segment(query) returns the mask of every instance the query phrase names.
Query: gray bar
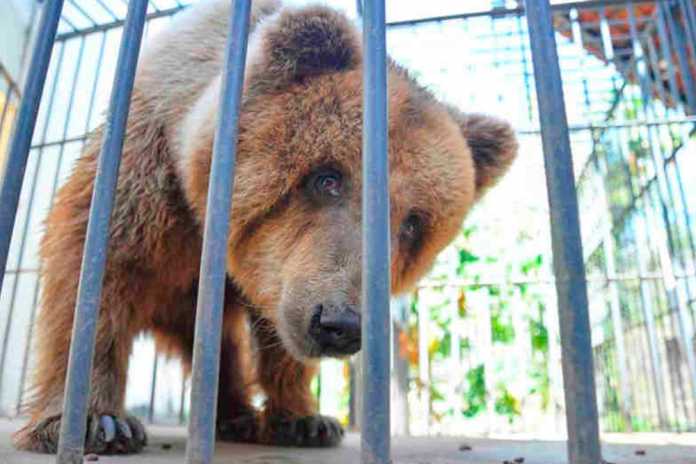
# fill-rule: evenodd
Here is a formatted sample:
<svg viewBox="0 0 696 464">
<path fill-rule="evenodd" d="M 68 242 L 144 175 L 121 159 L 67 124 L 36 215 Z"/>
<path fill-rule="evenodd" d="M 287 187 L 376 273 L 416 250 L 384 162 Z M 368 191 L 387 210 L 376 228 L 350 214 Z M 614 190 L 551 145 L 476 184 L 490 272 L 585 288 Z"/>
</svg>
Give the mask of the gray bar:
<svg viewBox="0 0 696 464">
<path fill-rule="evenodd" d="M 365 0 L 363 15 L 363 42 L 364 58 L 363 81 L 363 141 L 362 268 L 362 352 L 363 392 L 361 430 L 361 463 L 366 464 L 390 464 L 390 333 L 391 329 L 390 310 L 390 218 L 389 203 L 387 111 L 387 76 L 385 22 L 385 0 Z"/>
<path fill-rule="evenodd" d="M 690 70 L 689 60 L 687 50 L 687 38 L 682 24 L 675 17 L 675 13 L 668 3 L 662 10 L 665 19 L 667 23 L 673 46 L 677 56 L 677 59 L 686 97 L 686 113 L 690 115 L 696 114 L 696 84 L 693 76 Z"/>
<path fill-rule="evenodd" d="M 525 0 L 539 109 L 551 221 L 552 242 L 560 327 L 564 384 L 568 435 L 568 451 L 570 464 L 599 464 L 601 459 L 589 316 L 588 312 L 587 289 L 578 215 L 578 209 L 563 92 L 550 6 L 548 0 Z"/>
<path fill-rule="evenodd" d="M 53 47 L 54 40 L 64 0 L 48 0 L 43 7 L 39 28 L 39 32 L 34 48 L 27 78 L 22 94 L 19 111 L 14 126 L 14 130 L 0 188 L 0 291 L 2 286 L 13 229 L 30 147 L 43 90 Z"/>
<path fill-rule="evenodd" d="M 105 128 L 92 197 L 72 334 L 69 362 L 57 459 L 57 464 L 77 464 L 82 462 L 90 388 L 96 328 L 101 300 L 101 293 L 108 248 L 110 218 L 113 205 L 130 102 L 148 2 L 144 0 L 130 0 L 121 43 L 107 122 Z"/>
<path fill-rule="evenodd" d="M 208 192 L 197 306 L 192 375 L 191 401 L 186 460 L 187 464 L 208 464 L 212 461 L 215 443 L 215 427 L 225 281 L 227 248 L 237 145 L 239 116 L 244 77 L 251 0 L 235 0 L 231 13 L 222 86 L 219 103 L 220 107 L 218 125 L 216 130 Z"/>
</svg>

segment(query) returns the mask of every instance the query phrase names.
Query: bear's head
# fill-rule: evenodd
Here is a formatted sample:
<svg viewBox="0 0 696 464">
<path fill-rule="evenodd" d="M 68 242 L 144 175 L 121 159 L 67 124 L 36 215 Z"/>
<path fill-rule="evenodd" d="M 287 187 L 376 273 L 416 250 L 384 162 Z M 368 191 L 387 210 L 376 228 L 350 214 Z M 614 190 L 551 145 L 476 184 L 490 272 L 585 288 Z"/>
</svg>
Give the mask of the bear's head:
<svg viewBox="0 0 696 464">
<path fill-rule="evenodd" d="M 361 272 L 362 55 L 359 33 L 346 17 L 329 8 L 316 6 L 297 9 L 282 9 L 265 20 L 254 30 L 250 43 L 239 140 L 228 257 L 228 271 L 248 301 L 264 318 L 273 322 L 286 349 L 299 359 L 352 354 L 360 348 Z M 429 270 L 437 254 L 456 237 L 466 214 L 479 198 L 507 169 L 518 151 L 514 132 L 507 123 L 489 116 L 464 113 L 438 101 L 391 61 L 388 67 L 388 100 L 391 242 L 391 289 L 396 295 L 409 289 Z M 187 189 L 199 192 L 193 196 L 196 210 L 204 210 L 219 86 L 217 81 L 200 101 L 196 121 L 200 129 L 194 143 Z"/>
</svg>

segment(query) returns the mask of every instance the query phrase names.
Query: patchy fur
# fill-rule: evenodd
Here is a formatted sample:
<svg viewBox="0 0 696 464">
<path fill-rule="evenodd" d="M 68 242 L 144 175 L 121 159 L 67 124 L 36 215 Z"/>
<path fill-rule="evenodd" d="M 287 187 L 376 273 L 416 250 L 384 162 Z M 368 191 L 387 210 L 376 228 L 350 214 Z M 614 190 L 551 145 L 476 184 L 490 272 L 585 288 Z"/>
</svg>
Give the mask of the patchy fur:
<svg viewBox="0 0 696 464">
<path fill-rule="evenodd" d="M 337 444 L 343 433 L 332 419 L 318 415 L 308 388 L 321 350 L 308 334 L 314 308 L 345 308 L 360 312 L 362 85 L 360 34 L 343 15 L 324 7 L 282 8 L 276 0 L 255 1 L 240 131 L 228 253 L 218 418 L 222 437 L 270 443 L 321 446 Z M 89 410 L 91 417 L 133 421 L 123 411 L 127 369 L 133 336 L 145 331 L 154 333 L 159 349 L 181 357 L 185 366 L 190 366 L 202 233 L 230 0 L 206 1 L 184 14 L 145 48 L 136 77 L 111 227 L 110 246 L 99 321 Z M 463 219 L 476 200 L 506 169 L 517 151 L 513 132 L 505 122 L 479 115 L 467 115 L 438 102 L 392 62 L 389 66 L 389 147 L 392 245 L 391 284 L 394 293 L 406 291 L 429 269 L 437 254 L 457 235 Z M 28 403 L 29 423 L 14 436 L 19 449 L 55 451 L 78 281 L 91 195 L 102 132 L 97 130 L 55 200 L 41 245 L 42 310 L 37 321 L 36 368 Z M 124 433 L 112 444 L 86 439 L 88 452 L 135 452 L 142 448 Z M 316 195 L 312 178 L 327 171 L 339 179 L 335 199 Z M 257 413 L 249 403 L 250 388 L 258 386 L 267 398 L 263 412 Z"/>
</svg>

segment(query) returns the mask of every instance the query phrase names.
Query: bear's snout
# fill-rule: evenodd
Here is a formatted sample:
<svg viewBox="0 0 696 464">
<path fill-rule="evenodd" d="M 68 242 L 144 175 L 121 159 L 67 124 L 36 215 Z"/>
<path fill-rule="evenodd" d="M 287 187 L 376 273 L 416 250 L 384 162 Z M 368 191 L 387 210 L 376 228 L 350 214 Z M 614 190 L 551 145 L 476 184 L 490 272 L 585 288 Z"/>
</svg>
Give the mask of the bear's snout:
<svg viewBox="0 0 696 464">
<path fill-rule="evenodd" d="M 329 356 L 352 355 L 361 349 L 361 318 L 359 313 L 352 305 L 325 305 L 319 304 L 314 308 L 309 327 L 309 334 L 319 347 L 322 355 Z"/>
</svg>

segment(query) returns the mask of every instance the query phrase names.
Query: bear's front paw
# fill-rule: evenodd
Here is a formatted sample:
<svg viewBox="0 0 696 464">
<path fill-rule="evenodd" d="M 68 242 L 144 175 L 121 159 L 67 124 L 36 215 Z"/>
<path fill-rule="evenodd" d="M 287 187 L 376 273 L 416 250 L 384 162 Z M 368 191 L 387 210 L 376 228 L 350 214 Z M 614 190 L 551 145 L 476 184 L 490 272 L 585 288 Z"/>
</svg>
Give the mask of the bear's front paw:
<svg viewBox="0 0 696 464">
<path fill-rule="evenodd" d="M 258 443 L 259 439 L 259 419 L 257 413 L 250 411 L 231 419 L 219 419 L 217 425 L 217 439 L 224 441 L 247 443 Z"/>
<path fill-rule="evenodd" d="M 340 444 L 344 436 L 344 430 L 338 421 L 330 416 L 317 415 L 300 417 L 293 417 L 285 415 L 271 415 L 266 417 L 261 437 L 261 442 L 269 445 L 307 447 L 332 447 Z"/>
<path fill-rule="evenodd" d="M 102 454 L 128 454 L 140 452 L 147 443 L 147 437 L 143 426 L 137 418 L 130 416 L 120 417 L 109 415 L 92 414 L 88 418 L 84 449 L 85 454 L 93 453 Z M 47 418 L 34 424 L 30 424 L 16 434 L 14 440 L 17 448 L 32 451 L 52 454 L 57 452 L 60 431 L 61 417 L 60 415 Z"/>
</svg>

